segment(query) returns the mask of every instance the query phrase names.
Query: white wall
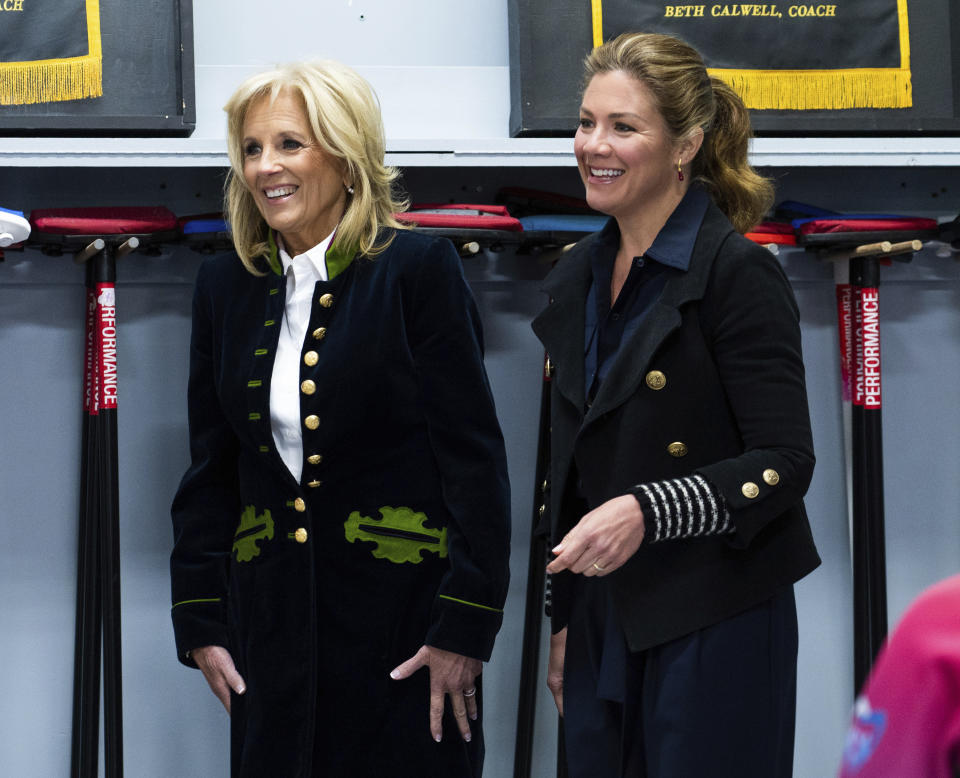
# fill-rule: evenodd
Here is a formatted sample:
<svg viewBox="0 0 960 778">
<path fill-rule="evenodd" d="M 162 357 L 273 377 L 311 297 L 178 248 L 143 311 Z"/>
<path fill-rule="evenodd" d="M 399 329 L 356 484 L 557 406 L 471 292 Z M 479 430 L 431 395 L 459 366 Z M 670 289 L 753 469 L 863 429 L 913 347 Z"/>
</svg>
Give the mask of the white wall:
<svg viewBox="0 0 960 778">
<path fill-rule="evenodd" d="M 508 135 L 509 93 L 507 6 L 505 0 L 437 3 L 430 0 L 413 0 L 400 4 L 386 0 L 339 0 L 335 2 L 306 2 L 302 0 L 275 0 L 267 4 L 250 0 L 194 0 L 197 89 L 197 137 L 223 137 L 222 106 L 238 83 L 248 74 L 286 62 L 304 59 L 337 59 L 353 67 L 370 80 L 380 97 L 387 134 L 392 139 L 504 138 Z"/>
</svg>

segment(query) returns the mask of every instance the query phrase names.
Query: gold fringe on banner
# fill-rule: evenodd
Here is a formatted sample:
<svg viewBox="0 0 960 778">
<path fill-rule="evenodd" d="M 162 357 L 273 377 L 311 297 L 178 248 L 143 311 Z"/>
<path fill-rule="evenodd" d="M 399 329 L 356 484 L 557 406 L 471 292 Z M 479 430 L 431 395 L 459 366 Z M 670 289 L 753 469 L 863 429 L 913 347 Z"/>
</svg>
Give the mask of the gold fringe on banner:
<svg viewBox="0 0 960 778">
<path fill-rule="evenodd" d="M 102 96 L 102 58 L 86 56 L 75 58 L 32 62 L 0 63 L 0 105 L 30 104 L 98 97 Z"/>
<path fill-rule="evenodd" d="M 896 0 L 899 31 L 900 67 L 882 68 L 861 68 L 818 70 L 761 70 L 708 68 L 709 73 L 727 82 L 740 96 L 748 108 L 760 110 L 818 110 L 864 108 L 912 108 L 912 81 L 910 65 L 909 22 L 907 0 Z M 590 0 L 594 48 L 603 43 L 602 0 Z"/>
<path fill-rule="evenodd" d="M 707 72 L 731 85 L 749 109 L 778 110 L 818 110 L 864 108 L 908 108 L 912 106 L 912 81 L 910 71 L 901 69 L 864 69 L 785 71 L 766 71 L 719 69 L 710 68 Z"/>
<path fill-rule="evenodd" d="M 102 76 L 102 57 L 99 0 L 85 0 L 88 44 L 88 54 L 77 57 L 0 63 L 0 105 L 30 104 L 99 97 L 103 95 Z"/>
</svg>

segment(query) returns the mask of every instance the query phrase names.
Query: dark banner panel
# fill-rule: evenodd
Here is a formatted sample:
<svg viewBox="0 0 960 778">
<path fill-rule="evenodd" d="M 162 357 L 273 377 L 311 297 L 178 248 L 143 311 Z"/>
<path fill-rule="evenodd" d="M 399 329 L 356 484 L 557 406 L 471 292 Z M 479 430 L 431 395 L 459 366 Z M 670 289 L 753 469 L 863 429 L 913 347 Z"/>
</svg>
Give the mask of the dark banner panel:
<svg viewBox="0 0 960 778">
<path fill-rule="evenodd" d="M 195 126 L 192 15 L 192 0 L 0 0 L 0 135 L 189 135 Z"/>
<path fill-rule="evenodd" d="M 630 30 L 647 30 L 675 34 L 698 48 L 714 74 L 733 86 L 749 108 L 808 110 L 858 108 L 908 108 L 912 105 L 909 40 L 908 0 L 844 0 L 834 3 L 728 3 L 668 4 L 646 0 L 593 0 L 593 44 Z"/>
<path fill-rule="evenodd" d="M 0 105 L 25 104 L 83 99 L 102 96 L 102 63 L 99 9 L 99 0 L 10 0 L 6 3 L 0 2 Z"/>
<path fill-rule="evenodd" d="M 577 118 L 582 60 L 591 47 L 624 31 L 665 32 L 686 39 L 702 53 L 712 74 L 730 83 L 751 110 L 757 134 L 870 134 L 881 135 L 960 133 L 960 111 L 957 82 L 960 78 L 960 8 L 954 8 L 951 0 L 838 0 L 834 3 L 742 3 L 720 2 L 671 3 L 652 0 L 510 0 L 512 135 L 563 135 L 572 133 Z"/>
</svg>

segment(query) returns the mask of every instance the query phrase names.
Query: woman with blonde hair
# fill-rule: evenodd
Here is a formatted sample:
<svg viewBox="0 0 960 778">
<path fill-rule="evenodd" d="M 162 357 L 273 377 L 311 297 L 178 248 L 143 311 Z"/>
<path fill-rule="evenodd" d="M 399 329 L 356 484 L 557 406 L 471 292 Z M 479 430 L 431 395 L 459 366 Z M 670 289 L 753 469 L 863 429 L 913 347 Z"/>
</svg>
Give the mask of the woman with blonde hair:
<svg viewBox="0 0 960 778">
<path fill-rule="evenodd" d="M 553 604 L 548 683 L 563 717 L 569 773 L 577 778 L 711 776 L 778 778 L 792 772 L 798 623 L 792 584 L 820 564 L 802 502 L 814 465 L 796 304 L 788 280 L 773 255 L 739 235 L 759 220 L 772 200 L 772 187 L 748 165 L 749 116 L 730 87 L 709 75 L 698 52 L 674 36 L 636 33 L 612 39 L 589 54 L 574 150 L 590 206 L 612 217 L 604 229 L 582 240 L 561 259 L 544 283 L 551 302 L 533 324 L 553 363 L 550 476 L 548 494 Z"/>
<path fill-rule="evenodd" d="M 480 674 L 500 625 L 508 581 L 509 497 L 504 448 L 484 367 L 479 315 L 451 243 L 400 229 L 392 214 L 403 207 L 394 190 L 396 171 L 384 165 L 384 136 L 376 97 L 361 76 L 337 62 L 295 64 L 252 77 L 241 85 L 226 106 L 230 163 L 225 202 L 237 253 L 210 258 L 199 270 L 194 301 L 188 397 L 191 461 L 173 502 L 172 611 L 179 659 L 200 670 L 231 716 L 231 763 L 234 776 L 480 776 L 483 757 Z"/>
</svg>

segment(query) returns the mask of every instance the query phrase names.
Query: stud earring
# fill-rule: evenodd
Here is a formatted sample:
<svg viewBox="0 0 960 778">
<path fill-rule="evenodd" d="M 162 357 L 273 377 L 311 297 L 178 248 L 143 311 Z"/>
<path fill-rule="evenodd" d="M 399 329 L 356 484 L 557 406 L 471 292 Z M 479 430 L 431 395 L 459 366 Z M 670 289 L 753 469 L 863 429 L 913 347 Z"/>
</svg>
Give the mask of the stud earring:
<svg viewBox="0 0 960 778">
<path fill-rule="evenodd" d="M 684 181 L 684 177 L 682 169 L 682 157 L 678 159 L 677 167 L 678 179 L 680 182 Z"/>
<path fill-rule="evenodd" d="M 353 186 L 347 185 L 345 185 L 346 192 L 350 195 L 354 195 L 354 190 Z"/>
</svg>

